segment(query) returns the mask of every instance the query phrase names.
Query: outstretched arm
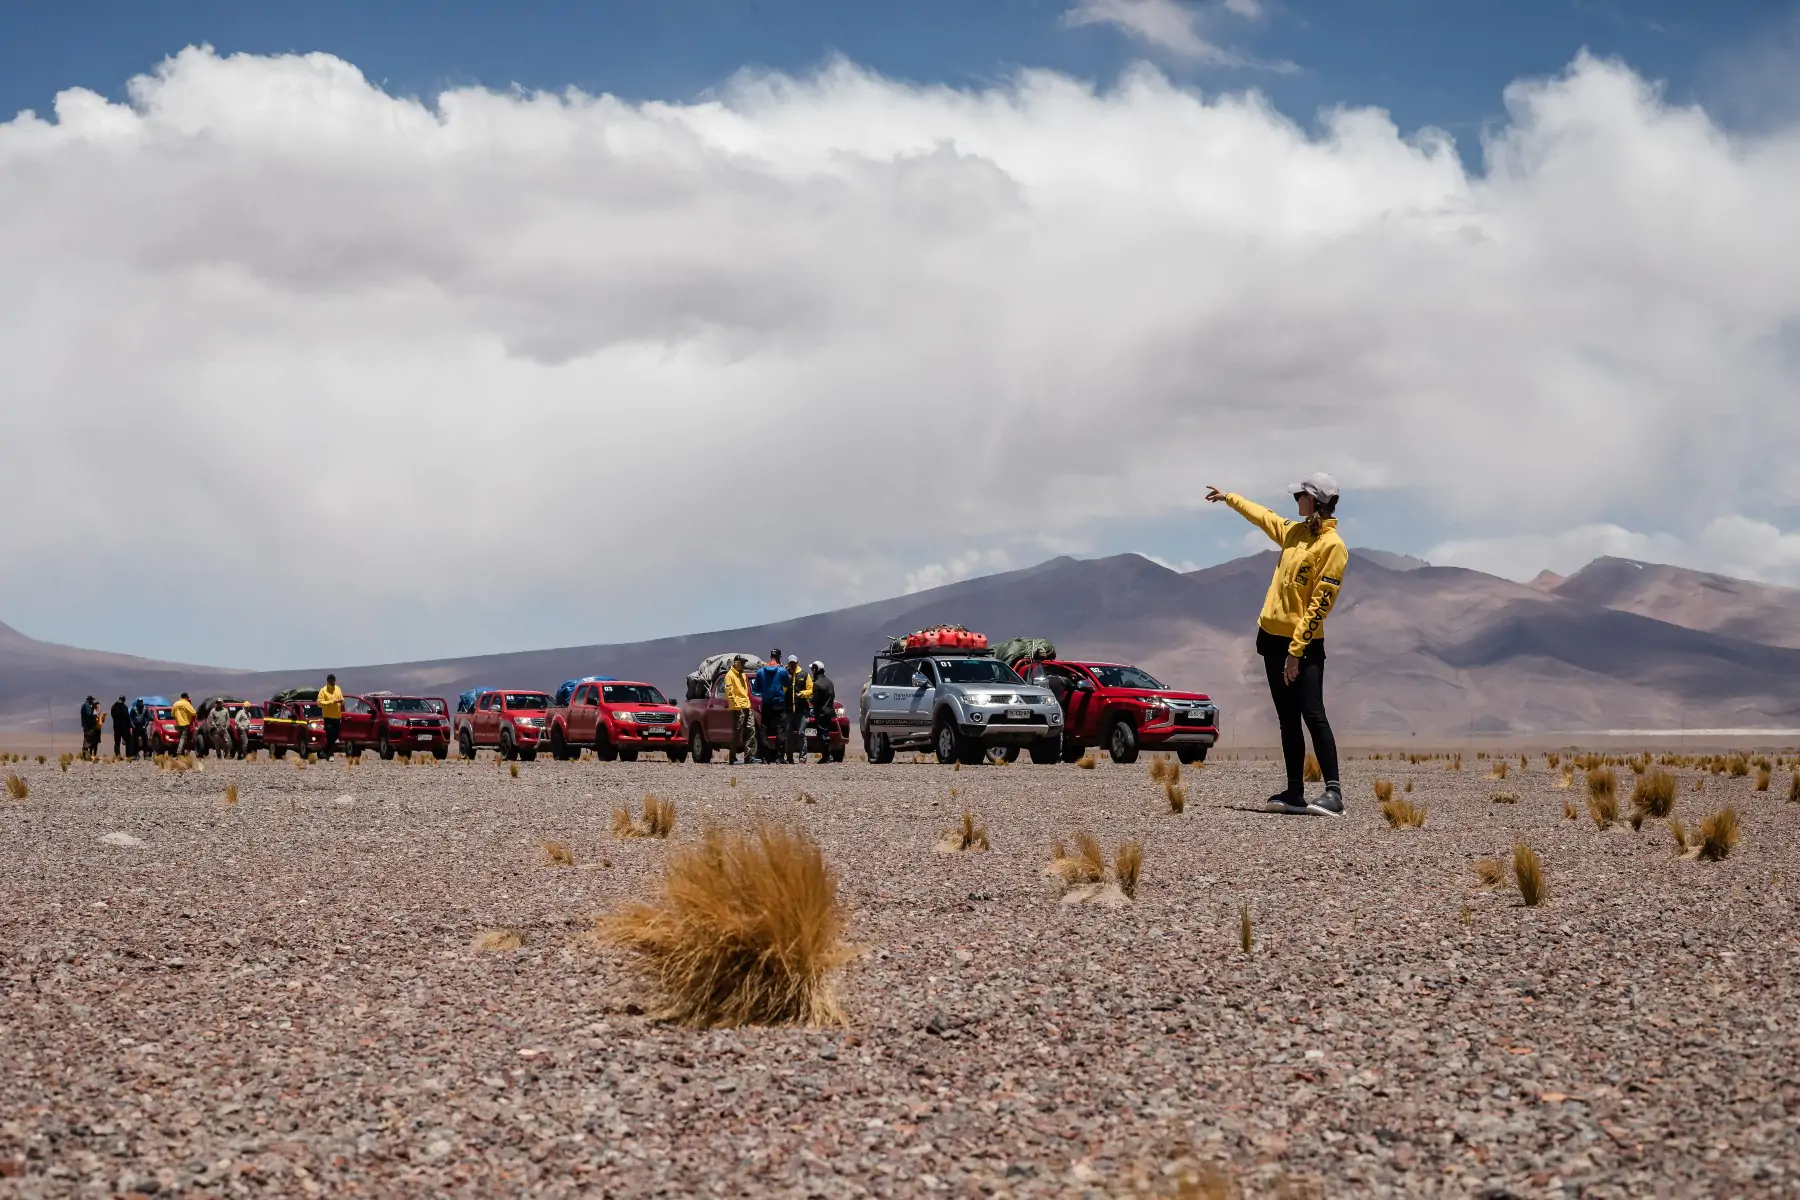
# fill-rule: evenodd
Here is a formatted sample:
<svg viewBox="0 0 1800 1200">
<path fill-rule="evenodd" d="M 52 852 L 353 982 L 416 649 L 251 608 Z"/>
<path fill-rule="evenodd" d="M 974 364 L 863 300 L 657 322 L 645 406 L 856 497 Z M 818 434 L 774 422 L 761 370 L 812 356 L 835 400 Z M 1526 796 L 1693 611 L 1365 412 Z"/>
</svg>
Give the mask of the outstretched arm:
<svg viewBox="0 0 1800 1200">
<path fill-rule="evenodd" d="M 1306 610 L 1297 624 L 1289 646 L 1290 663 L 1297 660 L 1303 655 L 1309 644 L 1323 635 L 1323 624 L 1333 607 L 1340 589 L 1347 560 L 1347 550 L 1339 543 L 1331 546 L 1322 565 L 1319 579 L 1314 587 Z"/>
<path fill-rule="evenodd" d="M 1285 544 L 1286 535 L 1295 523 L 1287 520 L 1268 509 L 1234 493 L 1222 492 L 1215 487 L 1209 486 L 1206 498 L 1209 502 L 1222 501 L 1259 528 L 1277 544 Z"/>
</svg>

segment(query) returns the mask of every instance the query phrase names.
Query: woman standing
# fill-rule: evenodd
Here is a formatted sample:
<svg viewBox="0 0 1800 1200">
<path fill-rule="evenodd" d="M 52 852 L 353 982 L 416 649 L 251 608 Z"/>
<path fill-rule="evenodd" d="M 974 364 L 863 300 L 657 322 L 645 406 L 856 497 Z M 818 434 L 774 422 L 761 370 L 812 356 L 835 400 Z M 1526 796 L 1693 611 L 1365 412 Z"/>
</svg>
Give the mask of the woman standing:
<svg viewBox="0 0 1800 1200">
<path fill-rule="evenodd" d="M 1299 521 L 1290 521 L 1238 495 L 1208 487 L 1208 502 L 1224 501 L 1280 545 L 1280 557 L 1260 616 L 1257 644 L 1279 720 L 1287 789 L 1269 798 L 1271 806 L 1283 811 L 1343 815 L 1343 806 L 1335 742 L 1323 705 L 1322 685 L 1325 656 L 1322 631 L 1341 586 L 1348 555 L 1334 516 L 1340 492 L 1333 477 L 1317 472 L 1289 488 L 1298 504 Z M 1309 806 L 1304 794 L 1305 723 L 1325 782 L 1324 795 Z"/>
</svg>

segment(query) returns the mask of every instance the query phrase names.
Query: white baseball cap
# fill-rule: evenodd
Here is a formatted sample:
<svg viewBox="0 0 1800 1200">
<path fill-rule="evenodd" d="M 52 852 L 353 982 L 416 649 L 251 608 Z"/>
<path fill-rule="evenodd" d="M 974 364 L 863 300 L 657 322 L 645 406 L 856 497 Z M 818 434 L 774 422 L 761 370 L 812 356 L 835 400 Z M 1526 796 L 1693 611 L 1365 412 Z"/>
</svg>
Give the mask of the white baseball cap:
<svg viewBox="0 0 1800 1200">
<path fill-rule="evenodd" d="M 1317 501 L 1328 502 L 1338 499 L 1340 489 L 1335 479 L 1327 473 L 1315 472 L 1296 483 L 1290 485 L 1288 490 L 1291 495 L 1306 493 L 1312 495 Z"/>
<path fill-rule="evenodd" d="M 798 660 L 797 655 L 791 654 L 787 657 L 787 663 L 791 665 L 798 665 Z"/>
</svg>

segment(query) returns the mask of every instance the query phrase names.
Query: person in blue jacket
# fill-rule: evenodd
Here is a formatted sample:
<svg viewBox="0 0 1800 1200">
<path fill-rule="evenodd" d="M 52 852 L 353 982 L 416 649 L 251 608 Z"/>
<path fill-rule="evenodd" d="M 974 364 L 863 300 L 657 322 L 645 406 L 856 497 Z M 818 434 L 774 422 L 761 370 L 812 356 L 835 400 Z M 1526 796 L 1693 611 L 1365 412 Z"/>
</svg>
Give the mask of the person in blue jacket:
<svg viewBox="0 0 1800 1200">
<path fill-rule="evenodd" d="M 780 648 L 771 651 L 769 661 L 760 667 L 752 682 L 751 691 L 760 701 L 760 728 L 759 745 L 764 762 L 792 762 L 791 752 L 786 744 L 785 732 L 787 717 L 791 704 L 791 679 L 782 661 Z"/>
</svg>

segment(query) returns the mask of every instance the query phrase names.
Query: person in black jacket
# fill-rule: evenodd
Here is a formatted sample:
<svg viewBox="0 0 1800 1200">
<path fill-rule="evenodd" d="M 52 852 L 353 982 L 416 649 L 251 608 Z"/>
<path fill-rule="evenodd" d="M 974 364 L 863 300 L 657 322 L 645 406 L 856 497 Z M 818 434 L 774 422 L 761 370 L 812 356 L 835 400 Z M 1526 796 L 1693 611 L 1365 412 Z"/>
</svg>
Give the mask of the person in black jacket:
<svg viewBox="0 0 1800 1200">
<path fill-rule="evenodd" d="M 149 710 L 141 697 L 134 702 L 130 711 L 132 754 L 133 758 L 148 754 L 147 733 L 150 716 Z"/>
<path fill-rule="evenodd" d="M 97 758 L 99 745 L 102 716 L 95 696 L 88 695 L 79 709 L 79 718 L 82 736 L 81 758 Z"/>
<path fill-rule="evenodd" d="M 815 661 L 810 665 L 811 685 L 811 706 L 821 744 L 819 763 L 831 762 L 830 735 L 835 718 L 835 686 L 826 673 L 823 661 Z"/>
<path fill-rule="evenodd" d="M 122 757 L 135 754 L 135 748 L 132 732 L 129 709 L 125 698 L 122 694 L 111 707 L 110 712 L 113 724 L 114 757 Z"/>
</svg>

